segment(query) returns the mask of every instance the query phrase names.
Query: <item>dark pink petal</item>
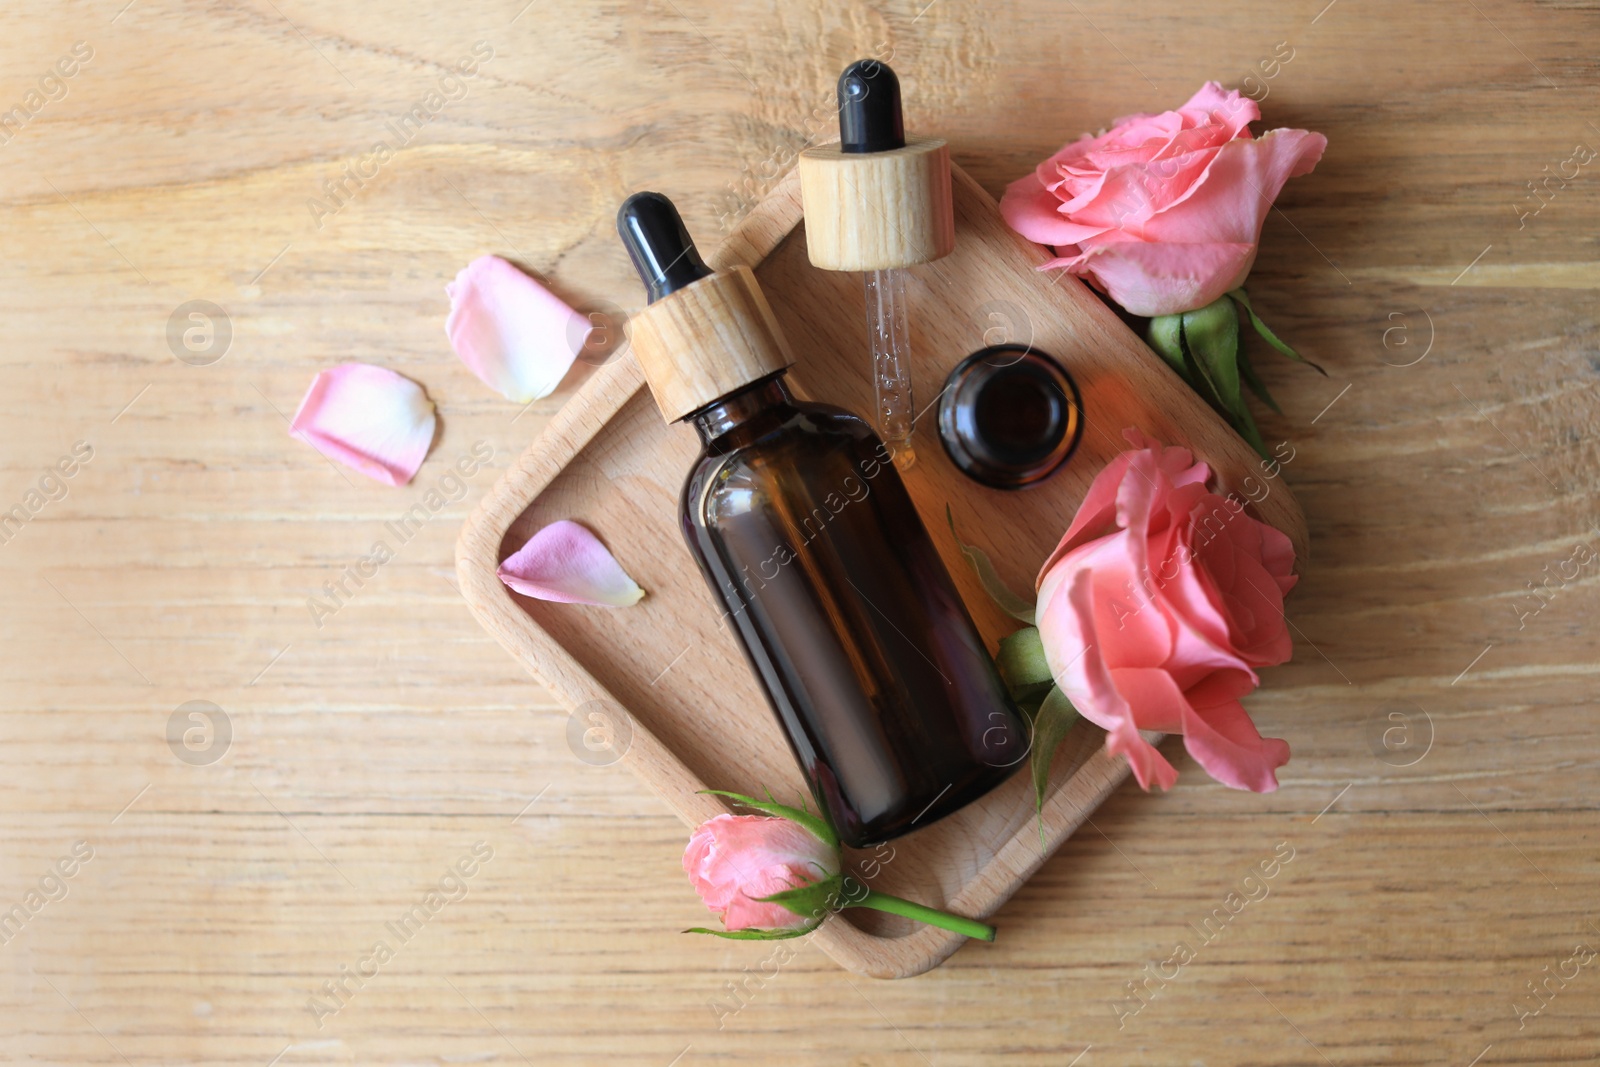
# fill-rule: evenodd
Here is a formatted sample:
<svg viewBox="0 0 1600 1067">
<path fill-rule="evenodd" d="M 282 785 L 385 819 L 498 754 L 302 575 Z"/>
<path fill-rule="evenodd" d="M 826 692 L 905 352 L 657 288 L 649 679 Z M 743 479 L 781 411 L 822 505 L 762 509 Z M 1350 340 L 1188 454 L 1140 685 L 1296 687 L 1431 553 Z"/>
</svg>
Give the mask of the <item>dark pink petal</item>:
<svg viewBox="0 0 1600 1067">
<path fill-rule="evenodd" d="M 1261 549 L 1262 563 L 1278 585 L 1281 592 L 1286 595 L 1298 581 L 1298 576 L 1292 573 L 1294 561 L 1294 551 L 1292 542 L 1286 535 L 1274 527 L 1260 523 L 1262 540 Z"/>
<path fill-rule="evenodd" d="M 504 584 L 518 593 L 547 601 L 621 607 L 633 604 L 644 596 L 644 591 L 623 570 L 612 555 L 588 529 L 571 520 L 561 520 L 542 528 L 520 549 L 500 565 L 498 575 Z"/>
<path fill-rule="evenodd" d="M 312 445 L 321 453 L 387 485 L 398 486 L 408 483 L 424 461 L 436 428 L 434 406 L 418 384 L 386 368 L 360 363 L 348 363 L 318 373 L 292 419 L 289 434 Z"/>
<path fill-rule="evenodd" d="M 1188 704 L 1181 689 L 1176 685 L 1171 675 L 1164 670 L 1147 668 L 1123 668 L 1111 671 L 1114 683 L 1130 708 L 1134 723 L 1139 729 L 1173 733 L 1182 732 Z"/>
<path fill-rule="evenodd" d="M 1159 561 L 1153 563 L 1161 603 L 1174 627 L 1173 650 L 1165 666 L 1180 691 L 1220 669 L 1249 669 L 1249 665 L 1230 642 L 1229 617 L 1224 599 L 1216 589 L 1205 568 L 1195 564 L 1187 528 L 1175 526 L 1161 537 Z M 1158 559 L 1153 548 L 1152 561 Z"/>
</svg>

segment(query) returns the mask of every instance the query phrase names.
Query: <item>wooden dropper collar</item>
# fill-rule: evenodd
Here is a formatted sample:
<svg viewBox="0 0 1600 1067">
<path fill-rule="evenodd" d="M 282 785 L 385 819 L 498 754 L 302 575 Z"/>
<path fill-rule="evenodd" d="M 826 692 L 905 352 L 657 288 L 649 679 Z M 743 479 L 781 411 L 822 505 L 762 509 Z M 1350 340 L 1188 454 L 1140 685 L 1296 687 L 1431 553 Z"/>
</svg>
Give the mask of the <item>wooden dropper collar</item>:
<svg viewBox="0 0 1600 1067">
<path fill-rule="evenodd" d="M 630 342 L 659 408 L 669 423 L 683 418 L 744 387 L 790 366 L 794 360 L 770 307 L 750 269 L 742 265 L 716 273 L 703 263 L 673 203 L 659 193 L 638 193 L 626 200 L 618 213 L 618 231 L 649 293 L 650 305 L 630 321 Z"/>
<path fill-rule="evenodd" d="M 943 139 L 905 139 L 898 79 L 887 65 L 875 60 L 861 60 L 846 68 L 838 82 L 841 141 L 803 151 L 798 160 L 809 259 L 813 266 L 832 271 L 870 271 L 912 266 L 941 258 L 954 249 L 954 222 L 948 147 Z"/>
</svg>

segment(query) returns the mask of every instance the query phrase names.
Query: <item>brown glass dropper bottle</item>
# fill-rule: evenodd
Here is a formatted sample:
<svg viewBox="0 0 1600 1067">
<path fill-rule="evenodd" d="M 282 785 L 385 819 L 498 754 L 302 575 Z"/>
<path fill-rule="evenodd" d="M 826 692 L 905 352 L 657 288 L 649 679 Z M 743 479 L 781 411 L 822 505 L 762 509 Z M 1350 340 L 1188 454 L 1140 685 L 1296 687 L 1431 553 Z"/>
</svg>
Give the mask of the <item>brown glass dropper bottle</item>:
<svg viewBox="0 0 1600 1067">
<path fill-rule="evenodd" d="M 702 263 L 672 203 L 658 193 L 639 193 L 625 201 L 618 214 L 618 231 L 650 293 L 651 305 L 632 320 L 632 347 L 665 418 L 692 422 L 704 446 L 685 483 L 680 502 L 682 531 L 785 731 L 812 791 L 847 844 L 858 848 L 916 830 L 963 806 L 1008 777 L 1026 754 L 1026 730 L 881 440 L 863 419 L 835 407 L 796 400 L 783 381 L 793 357 L 749 268 L 713 273 Z"/>
</svg>

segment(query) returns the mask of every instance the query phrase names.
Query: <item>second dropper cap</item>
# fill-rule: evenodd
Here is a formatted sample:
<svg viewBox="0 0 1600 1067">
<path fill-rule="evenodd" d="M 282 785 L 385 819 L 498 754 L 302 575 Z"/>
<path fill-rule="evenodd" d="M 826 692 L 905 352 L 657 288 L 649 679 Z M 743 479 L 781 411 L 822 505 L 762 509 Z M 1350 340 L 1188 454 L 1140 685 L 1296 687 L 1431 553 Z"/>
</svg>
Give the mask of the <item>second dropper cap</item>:
<svg viewBox="0 0 1600 1067">
<path fill-rule="evenodd" d="M 888 66 L 876 60 L 861 60 L 846 67 L 838 82 L 841 141 L 802 151 L 798 162 L 809 260 L 814 267 L 837 271 L 869 271 L 910 266 L 939 259 L 954 249 L 954 220 L 948 147 L 943 139 L 905 138 L 898 80 Z"/>
<path fill-rule="evenodd" d="M 629 197 L 618 210 L 618 233 L 649 293 L 650 304 L 630 320 L 630 344 L 658 405 L 667 421 L 679 420 L 742 388 L 785 368 L 794 362 L 776 320 L 750 269 L 741 265 L 715 272 L 703 262 L 672 201 L 658 193 L 644 192 Z"/>
</svg>

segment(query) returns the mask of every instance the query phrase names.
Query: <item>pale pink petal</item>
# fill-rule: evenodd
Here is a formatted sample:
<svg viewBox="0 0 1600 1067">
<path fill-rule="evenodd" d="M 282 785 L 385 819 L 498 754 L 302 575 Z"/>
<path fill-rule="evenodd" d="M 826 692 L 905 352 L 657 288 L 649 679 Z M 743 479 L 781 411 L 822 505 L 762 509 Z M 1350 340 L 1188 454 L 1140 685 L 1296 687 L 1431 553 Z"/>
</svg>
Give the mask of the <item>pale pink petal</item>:
<svg viewBox="0 0 1600 1067">
<path fill-rule="evenodd" d="M 1041 568 L 1036 579 L 1036 590 L 1040 588 L 1046 574 L 1063 555 L 1091 539 L 1107 532 L 1115 523 L 1117 495 L 1135 451 L 1124 451 L 1113 458 L 1094 479 L 1069 528 Z M 1147 449 L 1157 456 L 1157 465 L 1175 487 L 1205 483 L 1210 477 L 1210 469 L 1204 462 L 1195 462 L 1189 449 L 1176 446 L 1163 448 L 1159 441 L 1146 437 L 1136 428 L 1128 427 L 1122 433 L 1136 449 Z"/>
<path fill-rule="evenodd" d="M 446 288 L 452 304 L 445 326 L 452 348 L 468 368 L 490 387 L 510 399 L 522 404 L 551 394 L 567 372 L 592 330 L 591 321 L 509 262 L 497 256 L 485 255 L 469 263 Z"/>
<path fill-rule="evenodd" d="M 1086 573 L 1090 575 L 1091 628 L 1081 640 L 1096 642 L 1097 656 L 1108 668 L 1159 666 L 1169 658 L 1172 642 L 1172 624 L 1161 605 L 1153 601 L 1151 584 L 1133 560 L 1129 544 L 1135 533 L 1125 531 L 1086 543 L 1063 558 L 1058 568 L 1062 574 Z M 1052 622 L 1040 621 L 1041 638 L 1049 642 L 1058 635 L 1045 636 L 1047 625 L 1053 630 L 1062 597 L 1049 601 L 1041 599 Z"/>
<path fill-rule="evenodd" d="M 1061 211 L 1083 229 L 1124 229 L 1142 237 L 1143 225 L 1183 197 L 1205 173 L 1215 153 L 1211 146 L 1156 161 L 1109 167 L 1095 187 L 1060 205 Z M 1087 235 L 1073 238 L 1077 243 L 1086 239 Z"/>
<path fill-rule="evenodd" d="M 1119 487 L 1134 453 L 1126 451 L 1114 456 L 1093 480 L 1068 529 L 1057 546 L 1041 567 L 1036 580 L 1036 590 L 1040 593 L 1039 602 L 1044 603 L 1042 588 L 1047 576 L 1062 557 L 1088 539 L 1101 536 L 1109 531 L 1115 519 L 1115 504 Z"/>
<path fill-rule="evenodd" d="M 350 362 L 318 373 L 291 421 L 290 434 L 312 445 L 321 453 L 376 480 L 396 487 L 408 483 L 424 461 L 436 429 L 435 407 L 418 384 L 384 367 Z"/>
<path fill-rule="evenodd" d="M 498 574 L 503 583 L 520 594 L 547 601 L 620 607 L 635 604 L 645 593 L 624 571 L 604 545 L 587 528 L 569 520 L 560 520 L 542 528 L 520 549 L 501 563 Z"/>
</svg>

